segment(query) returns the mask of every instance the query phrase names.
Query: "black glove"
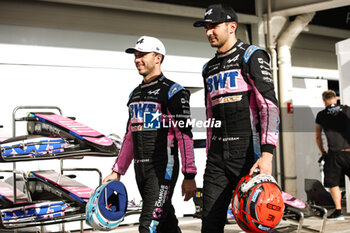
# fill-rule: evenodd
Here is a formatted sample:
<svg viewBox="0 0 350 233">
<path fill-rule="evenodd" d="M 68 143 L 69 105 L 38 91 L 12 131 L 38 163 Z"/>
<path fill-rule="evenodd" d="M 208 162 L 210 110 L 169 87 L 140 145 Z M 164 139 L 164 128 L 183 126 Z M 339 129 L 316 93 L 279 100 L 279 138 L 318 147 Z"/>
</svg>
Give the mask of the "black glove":
<svg viewBox="0 0 350 233">
<path fill-rule="evenodd" d="M 321 157 L 319 158 L 318 163 L 321 163 L 325 158 L 327 154 L 327 152 L 323 152 Z"/>
</svg>

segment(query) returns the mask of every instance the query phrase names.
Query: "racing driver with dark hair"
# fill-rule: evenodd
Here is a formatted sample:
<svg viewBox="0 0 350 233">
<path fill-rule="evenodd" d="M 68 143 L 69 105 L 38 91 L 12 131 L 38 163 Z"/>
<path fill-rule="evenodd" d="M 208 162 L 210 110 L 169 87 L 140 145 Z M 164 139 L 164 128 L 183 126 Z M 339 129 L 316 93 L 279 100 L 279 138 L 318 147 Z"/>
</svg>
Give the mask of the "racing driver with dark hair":
<svg viewBox="0 0 350 233">
<path fill-rule="evenodd" d="M 207 119 L 221 120 L 221 127 L 207 129 L 207 162 L 204 176 L 202 232 L 209 233 L 219 233 L 223 232 L 229 204 L 233 195 L 233 191 L 241 177 L 252 173 L 258 167 L 261 173 L 272 174 L 272 165 L 273 151 L 276 146 L 278 135 L 279 111 L 275 95 L 268 54 L 256 46 L 245 44 L 236 37 L 238 22 L 237 15 L 231 6 L 222 4 L 215 4 L 208 7 L 202 20 L 194 23 L 194 27 L 205 27 L 206 35 L 211 46 L 217 48 L 217 54 L 203 67 L 203 73 Z"/>
<path fill-rule="evenodd" d="M 140 219 L 139 233 L 150 232 L 176 233 L 181 232 L 171 201 L 179 171 L 178 147 L 180 150 L 184 180 L 182 184 L 182 193 L 186 202 L 195 195 L 196 189 L 195 177 L 196 169 L 194 159 L 192 133 L 190 125 L 184 124 L 175 124 L 177 122 L 190 120 L 190 108 L 189 103 L 190 93 L 178 84 L 166 78 L 161 71 L 161 66 L 165 53 L 165 49 L 163 43 L 155 37 L 142 36 L 136 43 L 135 47 L 127 49 L 126 53 L 133 53 L 135 57 L 134 61 L 139 74 L 143 76 L 143 82 L 132 91 L 128 104 L 129 112 L 129 119 L 127 125 L 127 129 L 119 155 L 112 169 L 112 173 L 104 179 L 104 183 L 110 180 L 120 180 L 120 176 L 125 174 L 132 160 L 134 160 L 135 175 L 138 187 L 143 203 Z"/>
</svg>

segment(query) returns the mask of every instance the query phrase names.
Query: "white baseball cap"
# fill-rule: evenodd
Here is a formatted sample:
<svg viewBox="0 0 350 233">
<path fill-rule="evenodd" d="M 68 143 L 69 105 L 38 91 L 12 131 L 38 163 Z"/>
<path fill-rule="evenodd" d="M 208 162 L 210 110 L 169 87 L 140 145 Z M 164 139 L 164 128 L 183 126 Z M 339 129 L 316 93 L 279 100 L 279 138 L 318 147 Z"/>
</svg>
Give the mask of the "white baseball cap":
<svg viewBox="0 0 350 233">
<path fill-rule="evenodd" d="M 134 48 L 129 48 L 124 51 L 127 53 L 134 53 L 135 50 L 141 52 L 155 52 L 163 55 L 163 56 L 167 53 L 163 44 L 159 39 L 152 37 L 147 36 L 143 36 L 138 39 Z"/>
</svg>

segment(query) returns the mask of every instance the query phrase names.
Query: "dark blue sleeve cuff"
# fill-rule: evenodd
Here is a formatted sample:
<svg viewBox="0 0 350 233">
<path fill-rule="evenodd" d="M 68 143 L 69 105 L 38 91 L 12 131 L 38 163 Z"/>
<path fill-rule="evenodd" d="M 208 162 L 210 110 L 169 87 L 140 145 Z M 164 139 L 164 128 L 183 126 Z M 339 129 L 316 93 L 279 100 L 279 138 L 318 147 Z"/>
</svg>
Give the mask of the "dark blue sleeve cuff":
<svg viewBox="0 0 350 233">
<path fill-rule="evenodd" d="M 184 173 L 184 178 L 187 179 L 194 179 L 196 175 L 197 174 L 191 173 Z"/>
<path fill-rule="evenodd" d="M 271 144 L 264 144 L 266 145 L 262 145 L 261 150 L 261 152 L 268 152 L 272 154 L 273 154 L 273 152 L 275 148 L 275 146 Z"/>
</svg>

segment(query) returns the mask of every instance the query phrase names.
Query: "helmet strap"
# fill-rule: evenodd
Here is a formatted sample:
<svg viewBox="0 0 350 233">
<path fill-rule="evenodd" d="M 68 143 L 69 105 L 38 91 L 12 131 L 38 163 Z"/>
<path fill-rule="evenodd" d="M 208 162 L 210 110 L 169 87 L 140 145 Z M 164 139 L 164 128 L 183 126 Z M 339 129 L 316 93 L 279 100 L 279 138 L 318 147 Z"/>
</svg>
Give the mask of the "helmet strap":
<svg viewBox="0 0 350 233">
<path fill-rule="evenodd" d="M 248 191 L 250 189 L 257 184 L 259 184 L 263 182 L 267 182 L 276 184 L 279 188 L 279 186 L 275 179 L 272 175 L 266 174 L 260 174 L 251 178 L 247 183 L 243 183 L 241 186 L 241 191 L 244 193 Z"/>
</svg>

